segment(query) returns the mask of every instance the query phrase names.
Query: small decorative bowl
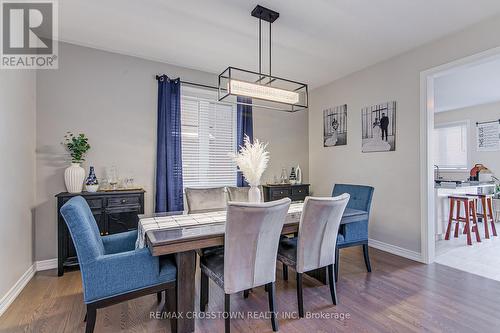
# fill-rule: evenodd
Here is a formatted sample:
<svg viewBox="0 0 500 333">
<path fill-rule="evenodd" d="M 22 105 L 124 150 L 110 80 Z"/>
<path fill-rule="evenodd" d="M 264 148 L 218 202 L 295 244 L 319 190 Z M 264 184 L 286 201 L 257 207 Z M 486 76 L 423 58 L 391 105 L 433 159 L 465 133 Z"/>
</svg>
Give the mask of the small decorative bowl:
<svg viewBox="0 0 500 333">
<path fill-rule="evenodd" d="M 99 187 L 99 185 L 85 185 L 85 188 L 87 192 L 97 192 L 97 191 Z"/>
</svg>

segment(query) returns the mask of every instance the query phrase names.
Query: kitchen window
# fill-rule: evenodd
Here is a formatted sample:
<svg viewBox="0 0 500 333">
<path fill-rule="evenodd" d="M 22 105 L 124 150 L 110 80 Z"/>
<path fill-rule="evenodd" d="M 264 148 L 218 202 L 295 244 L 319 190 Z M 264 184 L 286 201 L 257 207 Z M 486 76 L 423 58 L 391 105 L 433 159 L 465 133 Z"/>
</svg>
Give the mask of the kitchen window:
<svg viewBox="0 0 500 333">
<path fill-rule="evenodd" d="M 469 126 L 468 122 L 453 122 L 455 123 L 440 124 L 435 126 L 434 133 L 434 163 L 442 169 L 455 170 L 467 170 L 469 166 L 468 149 L 468 130 Z"/>
<path fill-rule="evenodd" d="M 236 112 L 235 105 L 217 102 L 217 93 L 208 90 L 189 87 L 182 87 L 181 94 L 181 123 L 182 143 L 183 187 L 205 187 L 236 186 L 236 166 L 229 154 L 236 152 Z"/>
</svg>

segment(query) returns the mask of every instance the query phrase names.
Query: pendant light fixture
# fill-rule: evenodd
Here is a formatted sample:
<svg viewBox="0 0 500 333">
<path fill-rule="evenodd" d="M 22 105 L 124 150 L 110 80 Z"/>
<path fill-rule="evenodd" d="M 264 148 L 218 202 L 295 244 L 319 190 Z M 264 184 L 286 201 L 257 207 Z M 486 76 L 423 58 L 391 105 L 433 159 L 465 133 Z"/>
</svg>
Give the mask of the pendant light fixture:
<svg viewBox="0 0 500 333">
<path fill-rule="evenodd" d="M 273 22 L 279 17 L 279 13 L 264 7 L 257 5 L 250 14 L 258 19 L 259 35 L 259 67 L 258 72 L 251 71 L 233 67 L 229 67 L 220 74 L 218 80 L 218 100 L 223 101 L 231 96 L 242 97 L 247 97 L 259 100 L 259 102 L 253 101 L 250 105 L 284 111 L 293 112 L 308 108 L 308 88 L 307 84 L 302 83 L 291 80 L 273 76 L 271 71 L 272 67 L 272 59 L 271 27 Z M 262 73 L 262 21 L 269 22 L 269 74 Z M 240 104 L 246 104 L 248 103 L 238 102 Z"/>
</svg>

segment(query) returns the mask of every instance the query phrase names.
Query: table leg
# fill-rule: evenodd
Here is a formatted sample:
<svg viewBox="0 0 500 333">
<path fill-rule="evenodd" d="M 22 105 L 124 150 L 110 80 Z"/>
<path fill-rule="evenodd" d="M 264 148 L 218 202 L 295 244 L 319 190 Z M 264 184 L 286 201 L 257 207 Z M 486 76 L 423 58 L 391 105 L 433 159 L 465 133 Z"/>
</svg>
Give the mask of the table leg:
<svg viewBox="0 0 500 333">
<path fill-rule="evenodd" d="M 196 251 L 187 251 L 185 252 L 176 253 L 177 275 L 177 310 L 180 315 L 177 322 L 177 333 L 183 333 L 194 332 L 195 328 L 195 322 L 192 318 L 195 310 L 195 284 L 196 262 Z"/>
</svg>

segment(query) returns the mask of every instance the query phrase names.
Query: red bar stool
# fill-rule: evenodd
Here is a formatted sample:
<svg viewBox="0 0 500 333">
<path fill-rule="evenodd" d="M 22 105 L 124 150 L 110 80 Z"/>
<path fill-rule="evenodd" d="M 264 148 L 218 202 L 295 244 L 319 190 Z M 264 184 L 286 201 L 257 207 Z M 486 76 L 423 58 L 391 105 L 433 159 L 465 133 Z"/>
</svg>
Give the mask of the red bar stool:
<svg viewBox="0 0 500 333">
<path fill-rule="evenodd" d="M 493 236 L 497 236 L 497 233 L 495 225 L 495 218 L 493 212 L 493 200 L 494 194 L 467 194 L 467 196 L 475 197 L 475 204 L 477 208 L 478 199 L 481 200 L 482 213 L 477 213 L 477 217 L 481 218 L 484 224 L 485 234 L 485 238 L 489 240 L 490 236 L 488 225 L 488 222 L 490 222 Z"/>
<path fill-rule="evenodd" d="M 475 233 L 477 242 L 481 242 L 477 221 L 477 213 L 476 209 L 475 198 L 467 196 L 449 196 L 450 202 L 449 222 L 447 228 L 445 236 L 445 240 L 449 240 L 452 226 L 453 222 L 456 222 L 455 226 L 454 237 L 458 238 L 460 225 L 460 221 L 465 223 L 463 233 L 467 235 L 467 245 L 472 245 L 471 232 L 471 228 Z M 464 207 L 465 216 L 461 216 L 461 207 L 462 203 Z M 456 206 L 456 214 L 454 219 L 454 209 Z M 472 220 L 472 226 L 471 223 L 471 218 Z"/>
</svg>

